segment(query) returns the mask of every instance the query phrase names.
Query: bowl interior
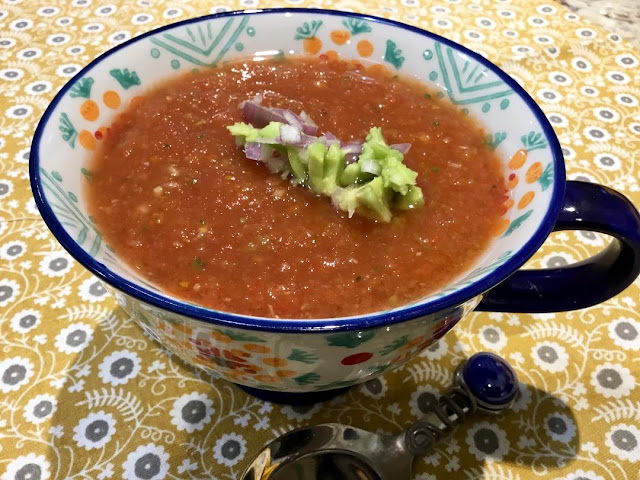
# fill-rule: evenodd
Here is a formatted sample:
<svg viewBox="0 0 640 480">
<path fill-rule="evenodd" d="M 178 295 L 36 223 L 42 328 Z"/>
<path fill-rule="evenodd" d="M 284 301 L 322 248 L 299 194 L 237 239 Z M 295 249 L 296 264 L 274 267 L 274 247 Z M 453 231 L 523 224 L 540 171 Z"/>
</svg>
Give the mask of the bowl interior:
<svg viewBox="0 0 640 480">
<path fill-rule="evenodd" d="M 84 201 L 82 184 L 91 178 L 88 162 L 115 115 L 135 102 L 144 91 L 160 81 L 184 71 L 210 68 L 239 57 L 286 55 L 319 55 L 333 49 L 342 58 L 355 58 L 384 65 L 388 70 L 416 77 L 480 122 L 487 132 L 487 143 L 502 159 L 511 190 L 511 201 L 504 216 L 504 228 L 477 264 L 439 292 L 414 303 L 409 310 L 422 313 L 447 301 L 463 300 L 482 291 L 503 278 L 535 252 L 552 227 L 557 206 L 564 184 L 564 168 L 555 135 L 540 110 L 516 83 L 483 58 L 438 36 L 386 20 L 340 12 L 278 9 L 251 13 L 234 13 L 200 18 L 158 29 L 119 46 L 95 60 L 67 84 L 55 98 L 38 127 L 31 155 L 31 173 L 36 201 L 48 225 L 65 248 L 86 267 L 119 289 L 164 308 L 173 309 L 201 318 L 233 320 L 233 315 L 226 316 L 186 305 L 183 301 L 169 297 L 130 270 L 105 242 Z M 332 32 L 349 31 L 349 40 L 338 45 Z"/>
</svg>

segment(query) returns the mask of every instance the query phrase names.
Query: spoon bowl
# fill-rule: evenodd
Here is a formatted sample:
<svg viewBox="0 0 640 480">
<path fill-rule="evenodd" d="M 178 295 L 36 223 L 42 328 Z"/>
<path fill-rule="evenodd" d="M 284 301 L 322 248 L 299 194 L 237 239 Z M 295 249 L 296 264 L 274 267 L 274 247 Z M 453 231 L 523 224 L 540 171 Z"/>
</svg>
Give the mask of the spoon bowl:
<svg viewBox="0 0 640 480">
<path fill-rule="evenodd" d="M 278 438 L 263 449 L 242 478 L 247 480 L 335 479 L 382 480 L 395 475 L 399 478 L 409 478 L 413 456 L 403 446 L 403 435 L 396 437 L 376 434 L 365 430 L 335 423 L 329 423 L 294 430 Z"/>
</svg>

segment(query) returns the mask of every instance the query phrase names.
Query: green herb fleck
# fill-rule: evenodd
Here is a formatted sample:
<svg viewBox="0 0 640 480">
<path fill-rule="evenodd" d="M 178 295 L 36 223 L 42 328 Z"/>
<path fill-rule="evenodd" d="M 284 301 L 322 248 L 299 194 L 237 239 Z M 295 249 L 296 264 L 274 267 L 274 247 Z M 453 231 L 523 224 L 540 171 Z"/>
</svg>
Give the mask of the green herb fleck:
<svg viewBox="0 0 640 480">
<path fill-rule="evenodd" d="M 127 176 L 127 178 L 126 176 L 124 180 L 126 183 L 130 183 L 131 182 L 131 178 Z"/>
<path fill-rule="evenodd" d="M 192 265 L 196 268 L 200 270 L 204 269 L 205 265 L 204 261 L 199 257 L 194 257 L 193 262 L 192 260 Z"/>
<path fill-rule="evenodd" d="M 438 126 L 441 124 L 437 121 L 433 121 L 435 122 L 432 122 L 432 126 Z"/>
<path fill-rule="evenodd" d="M 205 225 L 205 220 L 203 219 L 201 219 L 200 222 L 201 225 Z"/>
<path fill-rule="evenodd" d="M 493 189 L 497 189 L 497 185 L 493 184 L 491 188 Z"/>
<path fill-rule="evenodd" d="M 355 280 L 356 282 L 360 282 L 362 279 L 363 278 L 359 275 L 357 276 L 356 276 Z"/>
<path fill-rule="evenodd" d="M 200 139 L 204 138 L 206 134 L 205 133 L 201 133 L 197 135 L 197 138 Z"/>
<path fill-rule="evenodd" d="M 432 172 L 437 173 L 441 170 L 440 169 L 439 167 L 432 167 L 431 170 Z"/>
<path fill-rule="evenodd" d="M 427 93 L 425 93 L 424 92 L 423 97 L 427 99 L 431 99 L 431 94 Z"/>
</svg>

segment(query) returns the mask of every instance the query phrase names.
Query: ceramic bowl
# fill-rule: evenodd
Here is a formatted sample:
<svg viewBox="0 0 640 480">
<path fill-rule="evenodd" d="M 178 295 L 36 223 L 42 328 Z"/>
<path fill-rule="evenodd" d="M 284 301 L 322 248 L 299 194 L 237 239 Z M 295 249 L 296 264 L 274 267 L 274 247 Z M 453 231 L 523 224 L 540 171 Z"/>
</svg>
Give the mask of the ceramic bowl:
<svg viewBox="0 0 640 480">
<path fill-rule="evenodd" d="M 118 46 L 91 62 L 58 93 L 38 126 L 31 151 L 30 172 L 35 200 L 50 230 L 75 259 L 110 286 L 119 304 L 156 340 L 183 359 L 233 383 L 269 391 L 292 392 L 317 392 L 357 384 L 403 364 L 431 345 L 474 308 L 528 312 L 567 310 L 594 304 L 618 293 L 637 276 L 639 268 L 639 214 L 625 198 L 601 186 L 565 181 L 565 170 L 558 140 L 540 108 L 515 81 L 483 57 L 433 33 L 389 20 L 345 12 L 295 9 L 278 9 L 248 12 L 233 12 L 188 20 L 151 31 Z M 487 143 L 503 161 L 511 196 L 506 205 L 501 227 L 489 249 L 473 267 L 436 293 L 400 308 L 353 317 L 307 320 L 256 318 L 207 309 L 167 295 L 138 276 L 119 259 L 101 235 L 100 228 L 88 214 L 82 185 L 92 176 L 87 164 L 115 115 L 132 104 L 153 85 L 183 71 L 210 68 L 239 57 L 271 55 L 332 55 L 380 64 L 390 71 L 416 77 L 485 126 Z M 516 271 L 534 254 L 554 227 L 601 230 L 619 238 L 600 256 L 561 270 Z"/>
</svg>

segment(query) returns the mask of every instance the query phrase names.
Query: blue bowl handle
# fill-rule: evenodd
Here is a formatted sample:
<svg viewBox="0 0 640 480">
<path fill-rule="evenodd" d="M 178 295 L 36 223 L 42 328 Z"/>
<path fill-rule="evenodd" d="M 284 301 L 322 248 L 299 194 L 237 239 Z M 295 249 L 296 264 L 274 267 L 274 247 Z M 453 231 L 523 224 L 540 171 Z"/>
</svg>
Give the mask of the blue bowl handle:
<svg viewBox="0 0 640 480">
<path fill-rule="evenodd" d="M 485 311 L 534 313 L 555 312 L 579 309 L 595 305 L 616 295 L 632 283 L 640 272 L 640 215 L 629 199 L 609 188 L 588 182 L 568 181 L 562 208 L 553 231 L 572 230 L 588 230 L 604 233 L 615 237 L 610 245 L 601 252 L 581 262 L 560 268 L 533 270 L 520 270 L 486 293 L 476 310 Z"/>
</svg>

